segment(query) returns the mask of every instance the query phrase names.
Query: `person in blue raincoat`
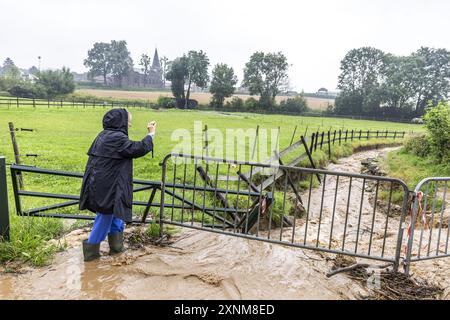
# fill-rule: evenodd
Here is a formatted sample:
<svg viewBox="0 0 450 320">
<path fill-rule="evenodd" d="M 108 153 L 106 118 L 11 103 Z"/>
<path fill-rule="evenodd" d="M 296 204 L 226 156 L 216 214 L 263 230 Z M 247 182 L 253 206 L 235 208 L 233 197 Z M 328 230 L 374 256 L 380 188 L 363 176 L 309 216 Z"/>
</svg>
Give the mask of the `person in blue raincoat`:
<svg viewBox="0 0 450 320">
<path fill-rule="evenodd" d="M 94 140 L 88 152 L 89 157 L 86 166 L 81 189 L 79 210 L 89 210 L 96 213 L 94 224 L 88 239 L 83 241 L 83 252 L 85 261 L 90 261 L 100 257 L 100 243 L 108 237 L 108 241 L 110 248 L 110 255 L 124 251 L 123 240 L 124 222 L 132 221 L 133 175 L 133 158 L 143 157 L 153 149 L 153 138 L 156 131 L 156 124 L 153 120 L 147 126 L 148 134 L 140 141 L 133 141 L 128 138 L 128 129 L 131 125 L 132 115 L 125 109 L 112 109 L 103 116 L 103 129 Z"/>
</svg>

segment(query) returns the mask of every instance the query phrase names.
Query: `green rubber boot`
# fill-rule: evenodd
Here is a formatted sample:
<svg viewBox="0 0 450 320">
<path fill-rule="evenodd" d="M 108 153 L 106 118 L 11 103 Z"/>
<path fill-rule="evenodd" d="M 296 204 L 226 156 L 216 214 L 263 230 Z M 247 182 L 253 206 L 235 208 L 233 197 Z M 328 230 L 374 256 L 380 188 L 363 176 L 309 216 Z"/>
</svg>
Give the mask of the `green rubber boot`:
<svg viewBox="0 0 450 320">
<path fill-rule="evenodd" d="M 110 249 L 110 254 L 113 255 L 125 251 L 124 242 L 124 236 L 123 232 L 116 232 L 118 233 L 108 234 L 108 241 Z"/>
<path fill-rule="evenodd" d="M 90 244 L 86 241 L 88 240 L 84 240 L 82 244 L 83 246 L 83 251 L 84 261 L 86 262 L 94 260 L 99 258 L 100 256 L 100 244 Z"/>
</svg>

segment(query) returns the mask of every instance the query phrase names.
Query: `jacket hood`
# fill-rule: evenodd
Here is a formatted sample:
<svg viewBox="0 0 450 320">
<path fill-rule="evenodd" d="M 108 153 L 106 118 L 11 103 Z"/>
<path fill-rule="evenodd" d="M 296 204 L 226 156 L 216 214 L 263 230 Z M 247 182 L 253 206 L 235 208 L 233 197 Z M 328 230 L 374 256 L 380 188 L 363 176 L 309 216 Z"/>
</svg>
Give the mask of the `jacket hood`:
<svg viewBox="0 0 450 320">
<path fill-rule="evenodd" d="M 128 112 L 124 109 L 112 109 L 105 114 L 103 118 L 103 126 L 104 130 L 119 131 L 120 131 L 128 135 Z"/>
</svg>

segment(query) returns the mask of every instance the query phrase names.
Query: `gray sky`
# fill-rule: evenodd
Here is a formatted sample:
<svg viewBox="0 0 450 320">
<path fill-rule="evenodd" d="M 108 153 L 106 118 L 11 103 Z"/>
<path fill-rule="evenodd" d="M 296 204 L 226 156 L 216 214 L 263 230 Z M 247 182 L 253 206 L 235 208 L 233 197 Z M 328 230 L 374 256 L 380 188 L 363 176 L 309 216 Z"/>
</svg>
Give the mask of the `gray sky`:
<svg viewBox="0 0 450 320">
<path fill-rule="evenodd" d="M 339 0 L 290 1 L 286 0 L 223 0 L 170 0 L 150 1 L 130 0 L 126 1 L 108 0 L 0 0 L 0 61 L 10 56 L 20 68 L 38 64 L 37 55 L 42 56 L 42 68 L 59 68 L 65 65 L 78 72 L 86 71 L 82 63 L 89 49 L 96 41 L 126 40 L 136 66 L 141 53 L 147 52 L 152 55 L 156 45 L 160 54 L 172 59 L 191 49 L 204 50 L 208 55 L 212 65 L 223 62 L 233 66 L 241 82 L 243 66 L 254 51 L 283 51 L 291 65 L 289 72 L 292 89 L 314 92 L 322 85 L 333 91 L 336 87 L 340 61 L 348 50 L 362 46 L 372 46 L 399 55 L 408 54 L 422 46 L 442 47 L 450 49 L 450 24 L 448 18 L 450 11 L 450 0 L 373 0 L 369 1 Z"/>
</svg>

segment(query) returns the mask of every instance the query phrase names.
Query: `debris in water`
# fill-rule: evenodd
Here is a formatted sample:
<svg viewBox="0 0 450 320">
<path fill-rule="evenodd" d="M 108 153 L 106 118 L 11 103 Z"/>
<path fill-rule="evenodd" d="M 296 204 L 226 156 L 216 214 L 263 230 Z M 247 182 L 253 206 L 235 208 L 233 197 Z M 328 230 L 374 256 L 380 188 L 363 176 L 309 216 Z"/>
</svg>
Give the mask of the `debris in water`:
<svg viewBox="0 0 450 320">
<path fill-rule="evenodd" d="M 361 161 L 361 163 L 362 167 L 361 172 L 365 174 L 380 176 L 386 176 L 386 172 L 382 169 L 380 168 L 378 159 L 374 158 L 366 158 Z"/>
<path fill-rule="evenodd" d="M 439 299 L 444 291 L 439 285 L 433 284 L 424 279 L 417 278 L 413 278 L 402 273 L 389 270 L 379 272 L 379 286 L 368 286 L 374 275 L 374 271 L 370 272 L 367 271 L 368 264 L 356 264 L 356 259 L 352 257 L 347 257 L 339 254 L 334 260 L 334 264 L 332 270 L 336 270 L 342 268 L 349 268 L 348 272 L 351 279 L 359 281 L 363 285 L 367 287 L 371 292 L 369 296 L 361 297 L 362 299 L 373 300 L 416 300 Z"/>
<path fill-rule="evenodd" d="M 142 226 L 138 226 L 129 231 L 125 236 L 125 240 L 128 244 L 130 249 L 140 249 L 147 245 L 156 245 L 165 246 L 169 245 L 173 243 L 171 240 L 171 235 L 167 233 L 163 234 L 162 238 L 161 238 L 153 233 L 150 228 L 147 228 Z"/>
</svg>

